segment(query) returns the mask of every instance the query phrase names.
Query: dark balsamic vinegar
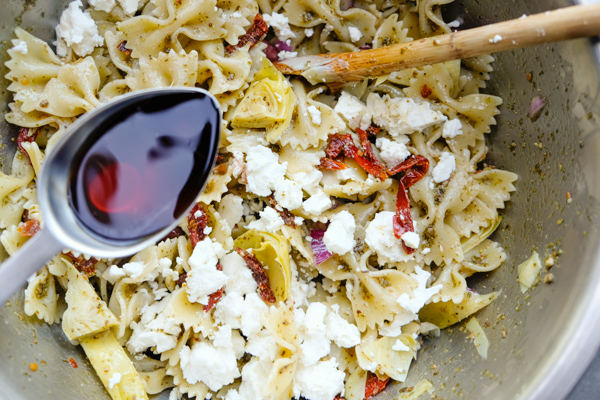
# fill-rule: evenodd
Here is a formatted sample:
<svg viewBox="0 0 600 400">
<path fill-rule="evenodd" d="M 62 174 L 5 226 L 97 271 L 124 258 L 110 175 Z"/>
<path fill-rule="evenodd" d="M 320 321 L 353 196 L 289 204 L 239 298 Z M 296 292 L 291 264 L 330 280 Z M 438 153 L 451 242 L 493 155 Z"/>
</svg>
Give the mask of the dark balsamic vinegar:
<svg viewBox="0 0 600 400">
<path fill-rule="evenodd" d="M 216 155 L 220 117 L 210 98 L 200 93 L 179 93 L 154 97 L 121 110 L 98 128 L 88 143 L 78 153 L 70 175 L 69 198 L 72 207 L 81 223 L 94 234 L 114 240 L 138 239 L 165 228 L 181 217 L 198 195 L 209 175 L 213 160 Z"/>
</svg>

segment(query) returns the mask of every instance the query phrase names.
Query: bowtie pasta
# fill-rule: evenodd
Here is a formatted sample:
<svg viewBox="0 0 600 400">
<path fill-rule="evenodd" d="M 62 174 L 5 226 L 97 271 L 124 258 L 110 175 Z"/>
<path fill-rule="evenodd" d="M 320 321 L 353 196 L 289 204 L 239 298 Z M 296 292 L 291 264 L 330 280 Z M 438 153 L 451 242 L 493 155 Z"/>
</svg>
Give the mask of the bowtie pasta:
<svg viewBox="0 0 600 400">
<path fill-rule="evenodd" d="M 498 292 L 479 294 L 468 289 L 466 277 L 498 268 L 507 256 L 499 244 L 487 238 L 500 224 L 499 212 L 515 189 L 516 174 L 491 167 L 479 168 L 486 155 L 485 133 L 489 133 L 503 100 L 481 92 L 490 76 L 492 57 L 484 56 L 401 71 L 380 78 L 330 87 L 283 76 L 271 62 L 295 56 L 376 48 L 452 31 L 439 12 L 446 0 L 395 1 L 283 0 L 91 0 L 88 10 L 77 0 L 64 11 L 57 27 L 56 52 L 45 42 L 17 28 L 7 74 L 14 97 L 5 119 L 21 128 L 11 175 L 0 174 L 0 241 L 10 255 L 45 224 L 37 203 L 35 180 L 46 154 L 77 117 L 123 93 L 147 88 L 194 85 L 208 89 L 220 102 L 224 115 L 219 161 L 193 210 L 168 237 L 128 259 L 98 259 L 70 251 L 58 255 L 30 280 L 25 293 L 25 312 L 50 324 L 61 323 L 66 337 L 81 345 L 112 399 L 141 399 L 170 389 L 170 398 L 267 399 L 360 400 L 374 396 L 393 381 L 403 383 L 425 337 L 468 317 L 493 301 Z"/>
</svg>

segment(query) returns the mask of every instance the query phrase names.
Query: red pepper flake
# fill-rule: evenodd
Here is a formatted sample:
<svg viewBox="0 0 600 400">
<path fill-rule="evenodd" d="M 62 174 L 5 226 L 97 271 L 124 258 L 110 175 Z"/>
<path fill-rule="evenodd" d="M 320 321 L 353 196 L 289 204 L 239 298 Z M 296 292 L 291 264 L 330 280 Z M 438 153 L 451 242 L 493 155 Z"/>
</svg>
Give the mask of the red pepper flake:
<svg viewBox="0 0 600 400">
<path fill-rule="evenodd" d="M 30 165 L 32 165 L 31 159 L 30 158 L 28 154 L 25 150 L 22 145 L 23 142 L 34 142 L 39 133 L 37 129 L 32 132 L 29 128 L 20 127 L 19 134 L 17 138 L 17 145 L 20 150 L 26 155 L 29 160 Z"/>
<path fill-rule="evenodd" d="M 420 93 L 423 98 L 426 99 L 433 93 L 433 90 L 428 85 L 424 85 L 422 88 Z"/>
<path fill-rule="evenodd" d="M 230 54 L 239 48 L 243 47 L 250 42 L 250 49 L 266 35 L 269 29 L 268 25 L 263 19 L 259 12 L 255 17 L 252 25 L 248 29 L 246 33 L 239 38 L 238 44 L 234 45 L 230 45 L 226 47 L 226 51 Z"/>
<path fill-rule="evenodd" d="M 190 239 L 194 247 L 201 241 L 205 239 L 207 235 L 204 233 L 204 229 L 208 226 L 208 217 L 206 212 L 202 206 L 198 202 L 192 209 L 189 213 L 188 218 L 188 227 Z"/>
<path fill-rule="evenodd" d="M 272 208 L 275 209 L 282 219 L 286 225 L 287 225 L 295 229 L 296 227 L 294 215 L 287 209 L 280 206 L 278 204 L 275 199 L 273 195 L 269 195 L 268 198 L 270 202 Z"/>
<path fill-rule="evenodd" d="M 412 156 L 399 165 L 393 170 L 397 173 L 405 171 L 405 175 L 399 180 L 399 187 L 397 195 L 396 208 L 396 213 L 394 216 L 393 225 L 395 237 L 401 239 L 402 235 L 407 232 L 414 232 L 414 227 L 412 217 L 410 211 L 410 201 L 408 197 L 407 189 L 421 179 L 427 172 L 429 168 L 429 162 L 426 157 L 420 155 L 416 156 Z M 407 246 L 403 243 L 403 248 L 406 254 L 411 254 L 416 250 Z"/>
<path fill-rule="evenodd" d="M 185 233 L 181 227 L 177 226 L 157 243 L 170 239 L 174 239 L 179 237 L 185 235 Z"/>
<path fill-rule="evenodd" d="M 78 365 L 76 361 L 73 357 L 70 357 L 67 361 L 69 365 L 73 368 L 78 368 Z"/>
<path fill-rule="evenodd" d="M 209 300 L 208 304 L 203 307 L 204 311 L 207 312 L 211 310 L 222 297 L 224 293 L 224 287 L 222 287 L 222 288 L 213 293 L 209 296 Z M 219 262 L 216 267 L 217 271 L 222 271 L 222 266 Z"/>
<path fill-rule="evenodd" d="M 263 266 L 254 254 L 250 253 L 244 249 L 237 247 L 236 251 L 239 255 L 243 257 L 249 268 L 251 269 L 253 277 L 258 285 L 258 289 L 260 297 L 267 303 L 275 303 L 276 299 L 270 286 L 270 282 L 268 277 Z"/>
<path fill-rule="evenodd" d="M 21 236 L 27 237 L 31 237 L 35 235 L 41 229 L 39 221 L 35 219 L 28 219 L 28 220 L 18 227 L 17 229 Z"/>
<path fill-rule="evenodd" d="M 117 49 L 123 53 L 128 57 L 131 56 L 132 50 L 127 48 L 126 47 L 127 41 L 122 41 L 117 47 Z"/>
<path fill-rule="evenodd" d="M 365 388 L 365 396 L 364 400 L 368 400 L 379 393 L 384 390 L 390 378 L 389 377 L 384 380 L 379 379 L 376 374 L 369 372 L 366 383 Z"/>
<path fill-rule="evenodd" d="M 92 276 L 95 275 L 95 265 L 98 261 L 95 257 L 91 257 L 87 259 L 81 255 L 76 258 L 72 252 L 65 253 L 65 255 L 72 259 L 72 262 L 75 268 L 80 272 L 84 273 L 88 276 Z"/>
</svg>

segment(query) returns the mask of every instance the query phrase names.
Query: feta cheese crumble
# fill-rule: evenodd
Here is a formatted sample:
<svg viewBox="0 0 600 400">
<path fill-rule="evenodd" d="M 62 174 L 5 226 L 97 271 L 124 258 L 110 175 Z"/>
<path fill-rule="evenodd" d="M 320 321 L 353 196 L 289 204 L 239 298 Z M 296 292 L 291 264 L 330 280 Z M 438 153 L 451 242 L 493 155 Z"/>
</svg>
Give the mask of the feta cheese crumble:
<svg viewBox="0 0 600 400">
<path fill-rule="evenodd" d="M 337 369 L 337 362 L 334 357 L 326 361 L 321 361 L 310 367 L 300 366 L 295 374 L 293 390 L 295 398 L 303 397 L 311 400 L 330 400 L 344 391 L 344 385 L 345 373 Z"/>
<path fill-rule="evenodd" d="M 353 42 L 357 42 L 362 38 L 362 34 L 360 30 L 358 28 L 350 26 L 348 29 L 350 37 L 350 40 Z"/>
<path fill-rule="evenodd" d="M 497 43 L 501 41 L 502 41 L 503 37 L 497 34 L 492 38 L 488 40 L 490 41 L 488 42 L 493 43 Z"/>
<path fill-rule="evenodd" d="M 335 107 L 334 106 L 334 111 L 339 114 L 347 121 L 349 126 L 354 129 L 360 125 L 361 120 L 363 116 L 367 111 L 367 107 L 356 97 L 345 91 L 343 91 Z"/>
<path fill-rule="evenodd" d="M 411 296 L 407 293 L 403 293 L 398 297 L 397 301 L 400 306 L 406 310 L 415 314 L 415 318 L 420 309 L 436 294 L 441 290 L 442 285 L 436 285 L 430 288 L 427 288 L 427 283 L 432 274 L 422 269 L 418 266 L 415 266 L 415 273 L 409 275 L 416 280 L 418 286 L 413 291 Z"/>
<path fill-rule="evenodd" d="M 376 214 L 373 220 L 367 226 L 365 234 L 365 242 L 377 253 L 378 261 L 381 265 L 388 263 L 406 261 L 413 259 L 413 255 L 408 255 L 404 252 L 401 239 L 397 239 L 394 234 L 393 225 L 394 212 L 384 211 Z"/>
<path fill-rule="evenodd" d="M 316 106 L 312 105 L 307 108 L 310 117 L 313 124 L 317 126 L 320 126 L 322 121 L 321 118 L 321 112 Z"/>
<path fill-rule="evenodd" d="M 266 23 L 273 28 L 278 39 L 282 41 L 286 41 L 288 39 L 296 37 L 289 25 L 289 19 L 285 15 L 274 12 L 271 15 L 263 14 L 263 18 Z"/>
<path fill-rule="evenodd" d="M 371 115 L 374 123 L 386 130 L 394 137 L 415 132 L 420 132 L 427 128 L 442 123 L 448 119 L 441 113 L 431 109 L 429 102 L 417 102 L 411 98 L 402 98 L 404 97 L 390 98 L 387 94 L 382 97 L 375 93 L 371 93 L 367 98 L 367 110 Z"/>
<path fill-rule="evenodd" d="M 336 254 L 343 255 L 352 250 L 356 243 L 354 236 L 354 232 L 356 227 L 356 223 L 352 214 L 345 210 L 343 210 L 333 216 L 323 238 L 323 241 L 328 251 Z"/>
<path fill-rule="evenodd" d="M 460 120 L 461 119 L 455 118 L 457 119 L 453 119 L 446 121 L 443 127 L 442 135 L 444 138 L 451 139 L 462 134 L 462 124 Z"/>
<path fill-rule="evenodd" d="M 60 22 L 56 28 L 57 42 L 55 43 L 57 47 L 57 55 L 64 57 L 67 55 L 67 48 L 70 47 L 78 56 L 83 57 L 91 54 L 95 47 L 103 45 L 104 41 L 100 35 L 95 22 L 90 15 L 88 11 L 84 12 L 80 9 L 83 7 L 81 0 L 76 0 L 71 2 L 65 11 L 61 15 Z"/>
<path fill-rule="evenodd" d="M 228 277 L 221 271 L 217 270 L 218 259 L 224 256 L 225 252 L 220 244 L 213 241 L 207 237 L 196 245 L 193 252 L 188 261 L 191 268 L 187 276 L 186 283 L 186 290 L 189 301 L 193 303 L 197 302 L 203 305 L 208 305 L 210 295 L 222 287 L 228 282 Z"/>
<path fill-rule="evenodd" d="M 455 156 L 448 152 L 443 152 L 436 166 L 432 171 L 433 182 L 439 183 L 449 179 L 456 166 L 455 160 Z"/>
<path fill-rule="evenodd" d="M 120 373 L 116 372 L 109 378 L 109 389 L 112 389 L 121 382 L 122 375 Z"/>
<path fill-rule="evenodd" d="M 399 339 L 398 338 L 392 347 L 392 350 L 397 351 L 410 351 L 410 347 L 405 344 Z"/>
<path fill-rule="evenodd" d="M 22 40 L 16 39 L 18 40 L 13 40 L 13 45 L 12 50 L 21 54 L 26 55 L 28 52 L 28 48 L 26 42 Z"/>
<path fill-rule="evenodd" d="M 215 347 L 206 342 L 197 342 L 192 347 L 184 346 L 180 352 L 180 363 L 184 379 L 191 385 L 201 382 L 205 384 L 213 391 L 218 391 L 223 386 L 232 383 L 234 379 L 241 376 L 233 348 Z"/>
<path fill-rule="evenodd" d="M 405 232 L 401 237 L 401 239 L 404 243 L 407 246 L 416 250 L 419 246 L 420 241 L 420 237 L 417 233 L 413 232 Z"/>
<path fill-rule="evenodd" d="M 271 207 L 267 207 L 259 213 L 260 218 L 257 220 L 252 222 L 245 227 L 250 230 L 255 229 L 259 231 L 263 231 L 271 233 L 276 233 L 284 224 L 283 220 L 275 209 Z"/>
<path fill-rule="evenodd" d="M 305 211 L 309 214 L 316 216 L 322 215 L 321 214 L 332 207 L 332 202 L 329 196 L 324 191 L 320 190 L 319 192 L 303 202 L 302 206 Z"/>
<path fill-rule="evenodd" d="M 116 5 L 115 0 L 89 0 L 89 4 L 97 10 L 99 11 L 103 11 L 109 13 L 110 13 L 115 6 Z"/>
<path fill-rule="evenodd" d="M 376 146 L 380 151 L 380 155 L 382 159 L 386 164 L 388 168 L 392 168 L 398 165 L 408 158 L 411 154 L 405 145 L 410 141 L 408 137 L 404 135 L 401 135 L 396 138 L 396 141 L 392 141 L 386 138 L 376 138 Z"/>
<path fill-rule="evenodd" d="M 312 28 L 307 28 L 304 30 L 306 37 L 310 37 L 309 38 L 313 36 L 314 34 L 314 29 Z"/>
<path fill-rule="evenodd" d="M 296 52 L 294 52 L 282 50 L 283 51 L 278 52 L 278 58 L 279 60 L 283 60 L 291 58 L 297 57 L 298 53 Z M 278 100 L 281 102 L 281 99 Z"/>
</svg>

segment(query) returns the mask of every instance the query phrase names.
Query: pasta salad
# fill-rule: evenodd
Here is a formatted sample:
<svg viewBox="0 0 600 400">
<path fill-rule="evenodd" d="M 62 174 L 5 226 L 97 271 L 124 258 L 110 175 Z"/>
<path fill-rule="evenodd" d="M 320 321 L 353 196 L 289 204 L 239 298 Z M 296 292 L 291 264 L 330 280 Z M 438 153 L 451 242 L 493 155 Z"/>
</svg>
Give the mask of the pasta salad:
<svg viewBox="0 0 600 400">
<path fill-rule="evenodd" d="M 311 86 L 302 78 L 287 78 L 272 63 L 295 56 L 376 48 L 449 32 L 460 23 L 443 21 L 440 9 L 449 0 L 90 0 L 88 9 L 76 0 L 64 11 L 56 28 L 56 49 L 22 29 L 15 30 L 6 77 L 15 96 L 5 119 L 20 128 L 11 174 L 0 174 L 0 242 L 11 255 L 44 225 L 37 203 L 35 180 L 45 156 L 77 117 L 126 92 L 156 87 L 195 86 L 206 88 L 219 100 L 224 115 L 218 163 L 193 209 L 167 237 L 128 259 L 99 259 L 65 249 L 31 279 L 25 291 L 25 312 L 51 324 L 61 324 L 67 338 L 83 349 L 112 399 L 143 399 L 170 389 L 169 398 L 268 399 L 351 400 L 372 398 L 393 381 L 403 383 L 424 339 L 488 306 L 498 293 L 480 294 L 468 289 L 466 277 L 498 268 L 507 257 L 501 246 L 488 238 L 500 222 L 499 211 L 515 189 L 516 174 L 489 166 L 479 168 L 488 153 L 485 141 L 503 100 L 483 92 L 494 58 L 483 56 L 402 71 L 356 83 Z"/>
</svg>

